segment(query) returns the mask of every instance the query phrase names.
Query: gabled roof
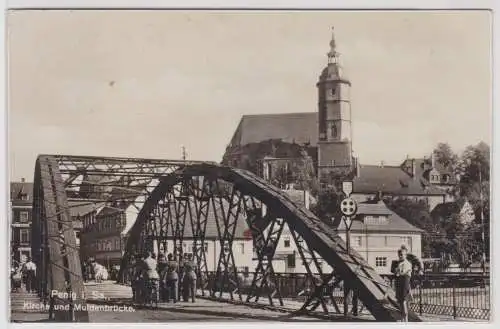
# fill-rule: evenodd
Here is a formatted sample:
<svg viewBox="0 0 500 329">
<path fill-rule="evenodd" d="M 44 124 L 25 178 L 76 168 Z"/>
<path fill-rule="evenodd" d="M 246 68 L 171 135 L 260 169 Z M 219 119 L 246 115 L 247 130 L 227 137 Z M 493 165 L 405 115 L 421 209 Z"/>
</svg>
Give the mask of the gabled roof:
<svg viewBox="0 0 500 329">
<path fill-rule="evenodd" d="M 352 222 L 351 231 L 374 232 L 397 232 L 420 233 L 424 231 L 414 226 L 391 210 L 386 207 L 385 202 L 381 201 L 375 204 L 367 203 L 361 203 L 357 206 L 363 208 L 369 212 L 365 214 L 361 213 L 358 213 L 358 218 Z M 374 211 L 375 211 L 382 215 L 382 213 L 389 213 L 388 216 L 389 220 L 388 223 L 380 224 L 366 224 L 360 220 L 364 215 L 368 215 Z M 340 221 L 338 228 L 339 231 L 345 231 L 345 225 L 344 221 Z"/>
<path fill-rule="evenodd" d="M 359 203 L 358 206 L 357 214 L 360 215 L 391 215 L 392 213 L 385 205 L 383 202 L 373 203 L 368 203 L 364 202 L 366 203 Z"/>
<path fill-rule="evenodd" d="M 10 191 L 11 201 L 20 202 L 25 202 L 32 203 L 33 201 L 32 197 L 33 195 L 33 183 L 31 182 L 11 182 L 10 185 Z M 28 200 L 20 200 L 20 196 L 25 193 L 28 197 Z"/>
<path fill-rule="evenodd" d="M 70 213 L 71 217 L 75 217 L 79 216 L 82 217 L 100 208 L 103 204 L 104 203 L 95 203 L 91 201 L 85 200 L 81 200 L 83 201 L 69 201 L 68 204 L 70 208 Z"/>
<path fill-rule="evenodd" d="M 443 195 L 446 193 L 435 187 L 431 186 L 427 186 L 419 179 L 414 179 L 411 177 L 398 166 L 359 165 L 359 174 L 353 179 L 353 193 L 372 193 L 381 192 L 385 194 L 410 195 Z"/>
<path fill-rule="evenodd" d="M 316 145 L 318 140 L 318 116 L 317 112 L 306 112 L 304 113 L 263 114 L 255 115 L 244 115 L 241 120 L 235 132 L 231 141 L 231 146 L 243 146 L 247 144 L 260 142 L 273 139 L 281 140 L 285 142 L 301 144 L 308 143 L 312 146 Z"/>
</svg>

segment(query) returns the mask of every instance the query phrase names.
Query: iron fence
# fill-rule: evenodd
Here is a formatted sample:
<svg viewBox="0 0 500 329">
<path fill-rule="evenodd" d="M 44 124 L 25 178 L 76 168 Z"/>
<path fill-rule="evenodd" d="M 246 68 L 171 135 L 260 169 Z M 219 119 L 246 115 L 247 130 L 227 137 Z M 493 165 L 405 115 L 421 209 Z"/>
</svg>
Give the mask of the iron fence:
<svg viewBox="0 0 500 329">
<path fill-rule="evenodd" d="M 410 304 L 413 311 L 421 315 L 433 315 L 449 317 L 455 319 L 467 319 L 490 320 L 490 276 L 466 273 L 434 273 L 415 276 L 412 279 L 412 298 Z M 273 290 L 278 289 L 282 298 L 293 300 L 305 300 L 314 291 L 314 286 L 305 273 L 276 273 L 276 282 L 267 289 L 261 290 L 261 295 L 265 296 L 269 289 Z M 229 286 L 220 287 L 216 284 L 221 281 L 216 278 L 214 273 L 209 273 L 208 286 L 216 285 L 216 290 L 233 291 L 239 286 L 241 294 L 246 294 L 251 288 L 253 276 L 252 272 L 238 273 L 238 278 L 234 278 Z M 342 283 L 338 287 L 327 286 L 323 295 L 333 295 L 339 305 L 343 305 L 344 295 Z M 394 275 L 382 275 L 388 283 L 394 287 Z M 313 278 L 320 283 L 321 279 L 318 275 Z"/>
</svg>

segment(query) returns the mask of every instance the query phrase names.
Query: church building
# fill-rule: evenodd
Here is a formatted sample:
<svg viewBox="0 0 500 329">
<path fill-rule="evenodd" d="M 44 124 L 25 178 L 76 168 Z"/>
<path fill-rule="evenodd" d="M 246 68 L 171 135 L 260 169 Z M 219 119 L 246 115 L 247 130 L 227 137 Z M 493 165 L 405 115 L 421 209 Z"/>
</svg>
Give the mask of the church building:
<svg viewBox="0 0 500 329">
<path fill-rule="evenodd" d="M 350 93 L 351 83 L 343 71 L 333 33 L 326 65 L 322 70 L 316 83 L 318 94 L 318 108 L 316 112 L 250 115 L 243 115 L 223 157 L 222 163 L 231 166 L 251 170 L 258 173 L 262 170 L 257 163 L 261 162 L 264 157 L 274 159 L 300 157 L 298 149 L 306 150 L 314 165 L 317 178 L 321 185 L 328 185 L 336 177 L 350 177 L 353 181 L 353 196 L 361 202 L 371 199 L 382 191 L 383 196 L 406 197 L 427 201 L 431 211 L 436 205 L 450 200 L 446 187 L 455 183 L 454 177 L 444 168 L 433 168 L 434 161 L 422 161 L 418 159 L 405 159 L 400 166 L 372 165 L 363 165 L 353 156 L 352 137 L 352 125 Z M 286 148 L 280 147 L 287 144 Z"/>
</svg>

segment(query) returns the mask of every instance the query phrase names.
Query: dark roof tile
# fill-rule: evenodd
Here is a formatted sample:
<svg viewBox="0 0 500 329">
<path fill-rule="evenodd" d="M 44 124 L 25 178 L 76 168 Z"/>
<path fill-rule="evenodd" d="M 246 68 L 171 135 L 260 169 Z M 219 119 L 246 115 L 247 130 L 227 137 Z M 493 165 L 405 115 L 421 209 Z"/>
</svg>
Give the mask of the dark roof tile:
<svg viewBox="0 0 500 329">
<path fill-rule="evenodd" d="M 318 140 L 318 116 L 317 112 L 308 112 L 304 113 L 263 114 L 255 115 L 244 115 L 241 120 L 233 137 L 231 143 L 234 146 L 242 146 L 252 143 L 258 143 L 263 141 L 275 139 L 290 143 L 294 142 L 298 144 L 310 143 L 311 146 L 316 145 Z"/>
<path fill-rule="evenodd" d="M 375 203 L 377 204 L 364 203 L 360 203 L 359 206 L 366 207 L 364 213 L 360 213 L 359 215 L 377 215 L 372 212 L 378 212 L 378 215 L 389 215 L 389 221 L 384 224 L 365 224 L 359 220 L 355 220 L 352 222 L 351 231 L 374 232 L 399 232 L 420 233 L 424 231 L 414 226 L 391 210 L 382 202 Z M 345 231 L 345 225 L 343 221 L 341 221 L 338 227 L 338 231 Z"/>
<path fill-rule="evenodd" d="M 31 182 L 11 182 L 10 185 L 10 190 L 11 200 L 14 201 L 20 201 L 20 198 L 21 194 L 25 194 L 28 196 L 28 200 L 26 202 L 32 203 L 33 189 L 33 183 Z"/>
<path fill-rule="evenodd" d="M 388 194 L 407 195 L 444 195 L 444 192 L 432 186 L 426 186 L 418 179 L 413 179 L 398 166 L 387 166 L 365 165 L 359 165 L 359 175 L 353 179 L 353 193 L 373 193 L 380 192 Z"/>
</svg>

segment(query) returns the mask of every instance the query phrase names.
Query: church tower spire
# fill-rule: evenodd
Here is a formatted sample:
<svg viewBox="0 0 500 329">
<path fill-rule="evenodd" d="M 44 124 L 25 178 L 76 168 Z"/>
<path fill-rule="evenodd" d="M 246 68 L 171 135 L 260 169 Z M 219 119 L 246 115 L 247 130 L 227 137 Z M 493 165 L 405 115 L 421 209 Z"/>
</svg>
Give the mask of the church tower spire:
<svg viewBox="0 0 500 329">
<path fill-rule="evenodd" d="M 337 64 L 338 60 L 338 54 L 336 50 L 336 44 L 335 40 L 334 27 L 332 27 L 332 35 L 330 43 L 330 50 L 327 54 L 328 58 L 328 63 L 330 64 L 335 63 L 333 64 Z"/>
<path fill-rule="evenodd" d="M 319 130 L 318 153 L 318 173 L 320 181 L 326 183 L 326 178 L 331 176 L 332 172 L 342 172 L 348 174 L 352 174 L 354 163 L 352 152 L 351 119 L 350 89 L 351 83 L 343 74 L 339 59 L 340 55 L 337 51 L 337 46 L 333 27 L 332 29 L 332 37 L 330 43 L 330 50 L 327 54 L 328 58 L 328 63 L 321 73 L 317 84 L 318 92 L 318 105 L 319 119 L 318 126 Z"/>
</svg>

